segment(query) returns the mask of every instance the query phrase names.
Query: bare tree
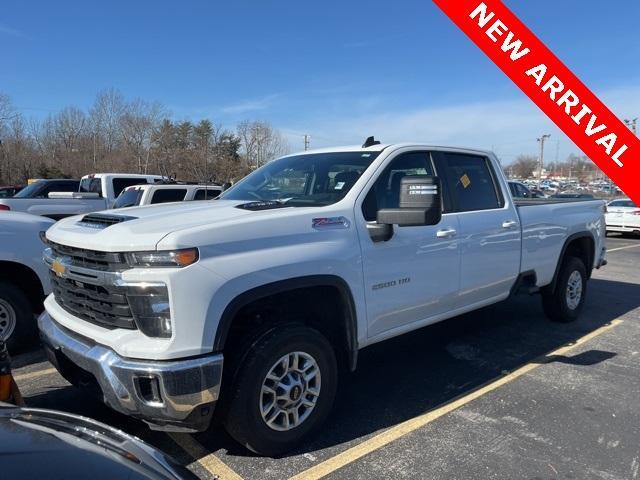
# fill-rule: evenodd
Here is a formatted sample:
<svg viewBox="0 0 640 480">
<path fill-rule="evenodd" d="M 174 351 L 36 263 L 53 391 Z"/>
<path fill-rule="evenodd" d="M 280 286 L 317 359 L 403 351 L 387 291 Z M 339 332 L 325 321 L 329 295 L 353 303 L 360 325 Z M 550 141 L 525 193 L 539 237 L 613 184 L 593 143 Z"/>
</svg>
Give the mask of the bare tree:
<svg viewBox="0 0 640 480">
<path fill-rule="evenodd" d="M 122 141 L 121 122 L 126 109 L 126 101 L 123 95 L 118 91 L 112 88 L 98 92 L 94 103 L 89 112 L 89 120 L 92 137 L 92 151 L 93 167 L 96 171 L 98 163 L 114 152 L 120 145 Z"/>
<path fill-rule="evenodd" d="M 262 121 L 242 121 L 237 128 L 237 133 L 241 140 L 242 144 L 243 153 L 250 165 L 257 168 L 271 160 L 280 156 L 287 154 L 290 150 L 288 143 L 279 131 L 271 126 L 268 122 Z"/>
<path fill-rule="evenodd" d="M 537 167 L 538 163 L 538 159 L 533 156 L 521 155 L 516 158 L 514 163 L 512 164 L 511 169 L 514 175 L 519 178 L 529 178 L 533 173 Z"/>
<path fill-rule="evenodd" d="M 121 118 L 121 132 L 125 143 L 128 149 L 134 157 L 137 163 L 137 170 L 140 174 L 148 171 L 152 142 L 156 136 L 159 125 L 164 112 L 163 106 L 156 102 L 148 102 L 140 99 L 136 99 L 128 104 L 124 113 Z"/>
</svg>

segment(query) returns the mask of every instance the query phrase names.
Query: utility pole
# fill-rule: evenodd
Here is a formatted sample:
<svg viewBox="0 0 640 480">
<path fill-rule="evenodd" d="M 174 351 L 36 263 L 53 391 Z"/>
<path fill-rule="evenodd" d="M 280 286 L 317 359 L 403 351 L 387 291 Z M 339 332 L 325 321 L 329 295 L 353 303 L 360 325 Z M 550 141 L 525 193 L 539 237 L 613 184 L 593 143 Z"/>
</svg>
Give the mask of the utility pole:
<svg viewBox="0 0 640 480">
<path fill-rule="evenodd" d="M 625 118 L 624 123 L 631 129 L 635 136 L 636 134 L 637 136 L 637 124 L 638 118 L 635 118 L 630 120 L 626 119 Z"/>
<path fill-rule="evenodd" d="M 304 136 L 304 149 L 305 151 L 309 150 L 310 142 L 310 135 L 306 134 Z"/>
<path fill-rule="evenodd" d="M 544 146 L 545 140 L 551 137 L 551 135 L 549 134 L 545 134 L 536 140 L 540 143 L 540 153 L 539 164 L 538 185 L 538 189 L 540 189 L 541 185 L 541 179 L 543 170 L 544 152 Z"/>
</svg>

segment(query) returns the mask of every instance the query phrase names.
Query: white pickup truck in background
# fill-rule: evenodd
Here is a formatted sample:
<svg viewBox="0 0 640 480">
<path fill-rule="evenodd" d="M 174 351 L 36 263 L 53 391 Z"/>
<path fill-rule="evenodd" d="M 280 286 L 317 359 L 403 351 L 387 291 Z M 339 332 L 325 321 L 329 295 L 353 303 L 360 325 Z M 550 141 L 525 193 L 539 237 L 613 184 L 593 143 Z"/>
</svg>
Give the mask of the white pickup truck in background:
<svg viewBox="0 0 640 480">
<path fill-rule="evenodd" d="M 138 185 L 125 188 L 116 199 L 112 207 L 114 209 L 174 202 L 188 201 L 211 200 L 217 198 L 223 190 L 223 186 L 208 184 L 190 184 L 175 182 L 169 182 L 171 183 Z"/>
<path fill-rule="evenodd" d="M 21 197 L 24 191 L 16 197 L 4 199 L 0 199 L 0 214 L 4 211 L 15 211 L 48 217 L 57 220 L 74 215 L 102 210 L 110 208 L 121 191 L 128 186 L 146 183 L 151 183 L 162 180 L 162 176 L 152 175 L 100 173 L 85 176 L 81 179 L 78 192 L 72 192 L 67 190 L 61 191 L 47 191 L 47 194 L 33 198 Z M 29 186 L 25 190 L 33 187 Z"/>
<path fill-rule="evenodd" d="M 253 172 L 213 201 L 131 208 L 63 219 L 47 232 L 46 262 L 50 265 L 53 291 L 39 320 L 40 333 L 52 362 L 71 383 L 98 385 L 108 406 L 146 421 L 155 429 L 198 431 L 208 428 L 215 409 L 231 436 L 257 453 L 272 455 L 291 449 L 324 421 L 332 408 L 340 371 L 355 369 L 360 348 L 506 299 L 514 293 L 540 293 L 547 317 L 560 322 L 575 320 L 583 309 L 590 272 L 606 263 L 604 205 L 603 201 L 514 201 L 499 162 L 491 152 L 413 144 L 381 145 L 371 138 L 362 146 L 306 152 L 278 159 Z M 393 388 L 393 379 L 384 379 L 385 388 Z"/>
<path fill-rule="evenodd" d="M 6 342 L 10 353 L 14 353 L 38 338 L 35 315 L 43 312 L 43 299 L 51 292 L 48 269 L 42 260 L 42 253 L 45 247 L 43 233 L 55 222 L 51 219 L 17 212 L 0 213 L 0 338 Z"/>
</svg>

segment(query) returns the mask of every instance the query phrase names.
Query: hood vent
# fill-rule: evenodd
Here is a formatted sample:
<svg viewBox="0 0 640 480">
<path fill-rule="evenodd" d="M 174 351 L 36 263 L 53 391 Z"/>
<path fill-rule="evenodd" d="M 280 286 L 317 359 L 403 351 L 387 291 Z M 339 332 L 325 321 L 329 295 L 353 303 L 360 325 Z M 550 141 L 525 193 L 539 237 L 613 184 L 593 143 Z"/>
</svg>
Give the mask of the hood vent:
<svg viewBox="0 0 640 480">
<path fill-rule="evenodd" d="M 78 223 L 78 225 L 90 228 L 99 229 L 103 229 L 115 224 L 118 224 L 127 221 L 136 219 L 136 217 L 117 215 L 95 214 L 88 214 L 83 217 Z"/>
<path fill-rule="evenodd" d="M 255 201 L 257 202 L 252 202 L 238 205 L 234 208 L 237 208 L 252 211 L 270 210 L 271 209 L 282 208 L 289 207 L 284 203 L 276 201 Z"/>
</svg>

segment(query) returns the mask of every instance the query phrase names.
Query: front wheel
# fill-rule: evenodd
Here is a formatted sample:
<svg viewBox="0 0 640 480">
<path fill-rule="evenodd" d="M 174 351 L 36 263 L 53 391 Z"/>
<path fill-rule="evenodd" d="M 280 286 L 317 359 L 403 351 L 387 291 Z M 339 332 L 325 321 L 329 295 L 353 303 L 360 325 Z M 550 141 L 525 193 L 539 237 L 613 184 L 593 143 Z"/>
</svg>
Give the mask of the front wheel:
<svg viewBox="0 0 640 480">
<path fill-rule="evenodd" d="M 10 353 L 16 353 L 22 349 L 36 338 L 36 328 L 34 317 L 33 309 L 25 293 L 14 285 L 4 282 L 0 282 L 0 339 L 4 340 Z"/>
<path fill-rule="evenodd" d="M 337 385 L 337 363 L 333 349 L 325 337 L 314 329 L 302 326 L 285 326 L 276 328 L 263 336 L 251 347 L 236 376 L 227 400 L 229 406 L 224 419 L 225 428 L 235 440 L 254 452 L 263 455 L 279 455 L 297 446 L 303 437 L 307 436 L 325 420 L 333 406 Z"/>
<path fill-rule="evenodd" d="M 543 294 L 543 308 L 546 315 L 552 321 L 567 323 L 577 319 L 583 307 L 586 295 L 587 279 L 586 267 L 581 259 L 574 257 L 566 257 L 563 262 L 559 273 L 555 291 Z"/>
</svg>

